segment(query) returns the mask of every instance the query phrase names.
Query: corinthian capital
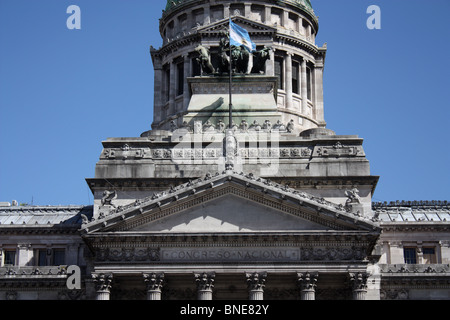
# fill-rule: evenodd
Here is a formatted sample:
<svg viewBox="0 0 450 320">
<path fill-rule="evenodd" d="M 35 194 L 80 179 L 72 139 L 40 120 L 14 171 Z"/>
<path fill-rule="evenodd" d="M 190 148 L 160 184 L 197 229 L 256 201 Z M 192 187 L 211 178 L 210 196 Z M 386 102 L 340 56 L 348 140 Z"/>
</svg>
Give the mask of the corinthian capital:
<svg viewBox="0 0 450 320">
<path fill-rule="evenodd" d="M 164 284 L 164 274 L 162 273 L 158 274 L 154 273 L 150 274 L 143 274 L 143 277 L 145 282 L 147 286 L 147 290 L 161 290 Z"/>
<path fill-rule="evenodd" d="M 350 273 L 349 275 L 350 281 L 352 285 L 352 289 L 355 290 L 367 290 L 367 281 L 369 276 L 371 276 L 368 273 L 364 272 L 360 272 L 358 273 Z"/>
<path fill-rule="evenodd" d="M 318 273 L 312 273 L 306 272 L 308 273 L 298 273 L 298 284 L 301 290 L 315 290 L 315 289 L 317 285 L 318 277 Z"/>
<path fill-rule="evenodd" d="M 203 272 L 205 273 L 194 274 L 198 290 L 208 290 L 214 288 L 215 275 L 214 271 L 213 273 L 209 273 Z"/>
<path fill-rule="evenodd" d="M 251 290 L 261 290 L 265 288 L 265 284 L 267 276 L 267 272 L 263 272 L 261 273 L 256 272 L 254 273 L 247 273 L 246 275 L 247 283 L 250 291 Z"/>
<path fill-rule="evenodd" d="M 113 278 L 113 275 L 111 274 L 92 274 L 92 278 L 94 282 L 96 290 L 97 291 L 110 291 Z"/>
</svg>

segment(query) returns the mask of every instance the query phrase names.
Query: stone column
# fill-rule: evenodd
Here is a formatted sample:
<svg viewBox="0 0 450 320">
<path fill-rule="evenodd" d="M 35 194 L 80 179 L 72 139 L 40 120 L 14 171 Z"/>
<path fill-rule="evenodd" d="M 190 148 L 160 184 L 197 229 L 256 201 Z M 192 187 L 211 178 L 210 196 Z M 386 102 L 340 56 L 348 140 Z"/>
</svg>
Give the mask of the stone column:
<svg viewBox="0 0 450 320">
<path fill-rule="evenodd" d="M 250 19 L 251 15 L 251 3 L 247 2 L 245 4 L 244 2 L 245 9 L 244 16 L 249 19 Z"/>
<path fill-rule="evenodd" d="M 92 274 L 92 276 L 97 294 L 96 300 L 110 300 L 111 288 L 111 284 L 113 279 L 113 275 L 111 274 Z"/>
<path fill-rule="evenodd" d="M 170 63 L 170 69 L 169 98 L 169 109 L 168 116 L 172 115 L 176 112 L 175 109 L 176 108 L 175 104 L 176 92 L 177 94 L 176 86 L 177 80 L 176 73 L 177 69 L 175 61 L 172 60 Z"/>
<path fill-rule="evenodd" d="M 283 27 L 287 29 L 289 28 L 289 12 L 287 10 L 283 10 L 282 22 L 281 22 Z"/>
<path fill-rule="evenodd" d="M 306 273 L 298 273 L 298 283 L 301 293 L 301 300 L 309 300 L 307 301 L 315 300 L 315 290 L 317 285 L 316 285 L 318 278 L 318 273 L 312 274 L 308 272 Z"/>
<path fill-rule="evenodd" d="M 183 101 L 183 110 L 178 110 L 178 112 L 180 112 L 188 109 L 189 104 L 190 100 L 189 85 L 187 79 L 189 77 L 192 75 L 191 68 L 191 60 L 188 53 L 187 52 L 184 56 L 184 78 Z"/>
<path fill-rule="evenodd" d="M 214 271 L 213 273 L 208 273 L 204 272 L 199 274 L 194 274 L 196 283 L 197 285 L 198 300 L 212 300 L 212 296 L 214 285 L 215 275 Z"/>
<path fill-rule="evenodd" d="M 307 68 L 306 61 L 307 60 L 303 59 L 301 65 L 301 87 L 302 107 L 302 114 L 306 114 L 307 108 Z"/>
<path fill-rule="evenodd" d="M 33 257 L 33 250 L 31 244 L 27 243 L 19 243 L 17 247 L 18 247 L 17 265 L 21 267 L 30 266 L 32 265 Z"/>
<path fill-rule="evenodd" d="M 146 283 L 147 289 L 147 300 L 161 300 L 162 292 L 162 288 L 164 284 L 164 274 L 162 273 L 158 274 L 154 273 L 150 274 L 143 274 L 144 282 Z"/>
<path fill-rule="evenodd" d="M 314 69 L 314 98 L 315 119 L 319 122 L 322 127 L 326 126 L 324 115 L 324 109 L 323 86 L 323 74 L 324 68 L 323 61 L 320 61 L 320 63 L 317 63 Z"/>
<path fill-rule="evenodd" d="M 366 300 L 367 290 L 367 280 L 369 276 L 368 274 L 364 272 L 363 273 L 359 272 L 361 273 L 351 273 L 349 274 L 350 280 L 351 286 L 352 284 L 353 295 L 353 299 L 356 300 Z"/>
<path fill-rule="evenodd" d="M 156 57 L 154 57 L 154 102 L 155 106 L 154 107 L 155 117 L 154 122 L 157 123 L 161 121 L 162 119 L 162 115 L 161 115 L 163 104 L 163 89 L 164 91 L 163 70 L 161 60 L 160 58 Z"/>
<path fill-rule="evenodd" d="M 270 57 L 266 64 L 266 75 L 269 76 L 274 76 L 275 74 L 275 50 L 277 49 L 273 49 L 269 51 Z"/>
<path fill-rule="evenodd" d="M 264 19 L 264 23 L 268 25 L 271 25 L 271 13 L 272 7 L 268 5 L 266 5 L 265 8 Z"/>
<path fill-rule="evenodd" d="M 190 32 L 193 27 L 194 27 L 193 18 L 193 13 L 194 12 L 190 11 L 188 12 L 187 13 L 187 18 L 186 22 L 187 30 L 185 31 Z"/>
<path fill-rule="evenodd" d="M 249 300 L 264 300 L 264 291 L 267 274 L 266 272 L 260 273 L 254 272 L 256 273 L 247 273 L 246 276 L 248 286 L 249 294 Z"/>
<path fill-rule="evenodd" d="M 289 110 L 293 108 L 293 98 L 292 93 L 293 89 L 292 84 L 292 58 L 293 54 L 289 52 L 287 52 L 284 65 L 285 73 L 285 77 L 284 82 L 285 80 L 286 98 L 286 106 Z"/>
</svg>

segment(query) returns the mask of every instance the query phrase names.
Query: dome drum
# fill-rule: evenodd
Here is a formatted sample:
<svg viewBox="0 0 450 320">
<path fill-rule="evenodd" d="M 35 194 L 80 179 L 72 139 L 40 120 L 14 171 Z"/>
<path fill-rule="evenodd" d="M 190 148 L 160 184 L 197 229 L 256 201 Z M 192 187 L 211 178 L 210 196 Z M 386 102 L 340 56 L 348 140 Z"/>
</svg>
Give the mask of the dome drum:
<svg viewBox="0 0 450 320">
<path fill-rule="evenodd" d="M 163 44 L 160 49 L 150 49 L 155 70 L 155 96 L 153 129 L 170 130 L 170 123 L 175 122 L 178 127 L 182 125 L 191 102 L 192 94 L 188 78 L 203 76 L 198 61 L 197 47 L 202 46 L 209 50 L 214 70 L 218 69 L 219 44 L 224 30 L 228 30 L 228 19 L 230 18 L 248 31 L 258 50 L 270 48 L 270 57 L 266 62 L 262 75 L 277 78 L 277 88 L 276 107 L 281 117 L 281 122 L 287 124 L 294 120 L 298 132 L 309 129 L 326 126 L 323 116 L 323 73 L 327 46 L 319 47 L 314 43 L 318 28 L 317 19 L 313 12 L 309 1 L 280 1 L 270 2 L 257 0 L 252 2 L 180 1 L 171 1 L 167 6 L 160 23 L 160 28 Z M 250 74 L 254 61 L 254 55 L 250 55 L 249 66 L 246 73 L 248 77 L 257 76 Z M 192 119 L 192 114 L 186 118 Z M 250 118 L 246 121 L 254 121 Z"/>
</svg>

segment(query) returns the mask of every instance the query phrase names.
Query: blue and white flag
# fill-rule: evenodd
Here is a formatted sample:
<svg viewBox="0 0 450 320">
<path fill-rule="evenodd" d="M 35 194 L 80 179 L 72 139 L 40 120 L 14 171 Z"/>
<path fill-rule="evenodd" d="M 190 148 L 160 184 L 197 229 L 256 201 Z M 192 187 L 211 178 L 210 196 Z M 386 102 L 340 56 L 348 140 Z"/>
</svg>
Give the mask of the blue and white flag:
<svg viewBox="0 0 450 320">
<path fill-rule="evenodd" d="M 248 31 L 234 23 L 233 23 L 230 18 L 230 45 L 239 46 L 243 45 L 249 52 L 252 52 L 256 50 L 256 45 L 252 41 L 250 38 Z"/>
</svg>

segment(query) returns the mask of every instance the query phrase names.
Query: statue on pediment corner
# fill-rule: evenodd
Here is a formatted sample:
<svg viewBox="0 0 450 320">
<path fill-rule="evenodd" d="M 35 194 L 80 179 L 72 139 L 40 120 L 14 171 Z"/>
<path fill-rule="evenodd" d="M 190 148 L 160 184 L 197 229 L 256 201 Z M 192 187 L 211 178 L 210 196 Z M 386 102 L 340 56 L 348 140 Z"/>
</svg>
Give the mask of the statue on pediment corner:
<svg viewBox="0 0 450 320">
<path fill-rule="evenodd" d="M 349 190 L 345 191 L 345 194 L 348 198 L 346 202 L 346 206 L 348 206 L 352 204 L 361 204 L 361 199 L 359 195 L 359 190 L 356 188 L 351 189 L 353 190 Z"/>
<path fill-rule="evenodd" d="M 117 192 L 115 191 L 110 192 L 112 191 L 105 190 L 103 193 L 103 196 L 101 200 L 101 205 L 102 207 L 107 206 L 111 206 L 114 208 L 116 208 L 116 206 L 111 202 L 117 199 Z"/>
</svg>

